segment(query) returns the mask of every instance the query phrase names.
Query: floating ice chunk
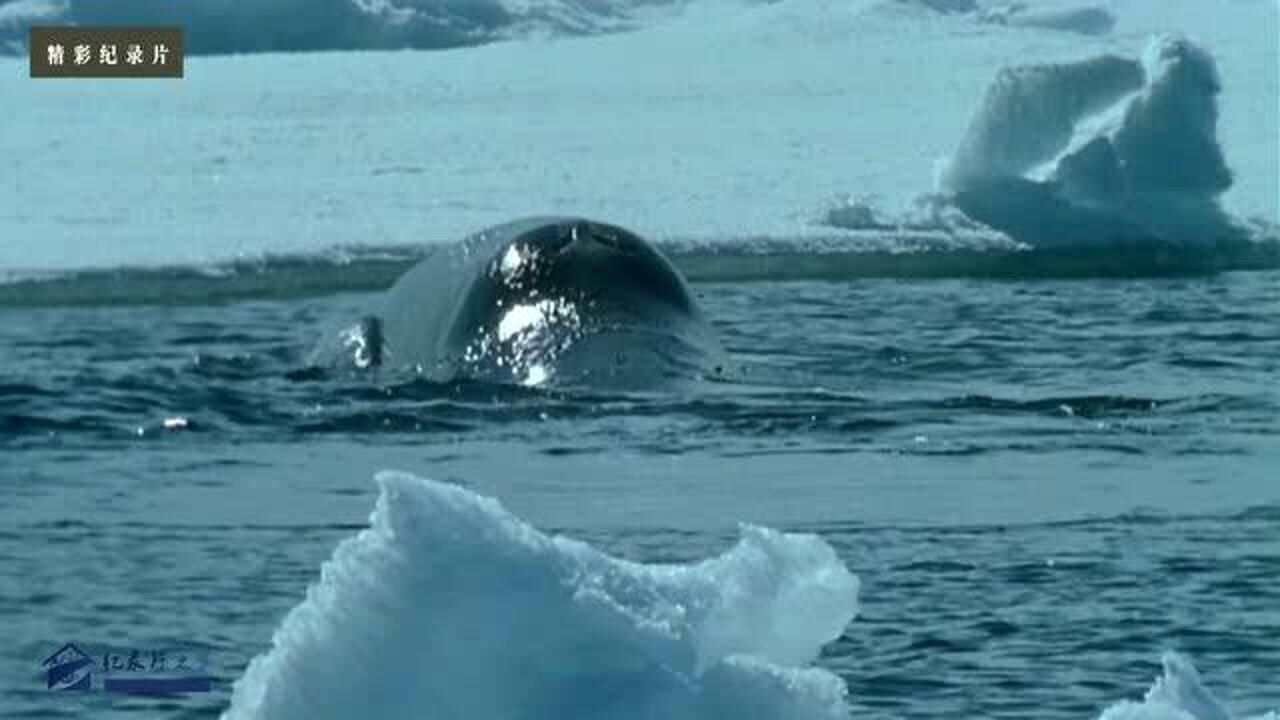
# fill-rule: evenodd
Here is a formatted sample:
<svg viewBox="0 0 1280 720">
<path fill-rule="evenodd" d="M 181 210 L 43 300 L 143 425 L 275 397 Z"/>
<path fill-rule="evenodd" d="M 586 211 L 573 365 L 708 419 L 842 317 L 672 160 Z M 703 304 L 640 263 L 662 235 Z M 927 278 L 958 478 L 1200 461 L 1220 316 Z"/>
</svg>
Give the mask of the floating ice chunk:
<svg viewBox="0 0 1280 720">
<path fill-rule="evenodd" d="M 1217 198 L 1231 186 L 1232 178 L 1216 136 L 1220 82 L 1211 55 L 1184 38 L 1161 36 L 1151 39 L 1141 62 L 1108 55 L 1075 62 L 1021 66 L 1002 70 L 987 93 L 951 161 L 943 167 L 938 183 L 968 217 L 1031 246 L 1082 246 L 1118 243 L 1168 243 L 1208 245 L 1246 241 L 1258 234 L 1223 212 Z"/>
<path fill-rule="evenodd" d="M 1071 9 L 1022 14 L 1011 19 L 1010 24 L 1017 26 L 1042 28 L 1088 35 L 1104 35 L 1112 31 L 1116 23 L 1116 18 L 1110 11 L 1101 7 L 1081 7 Z"/>
<path fill-rule="evenodd" d="M 1077 125 L 1086 117 L 1100 111 L 1140 88 L 1143 82 L 1143 67 L 1134 60 L 1111 55 L 1105 55 L 1076 62 L 1018 66 L 1002 70 L 987 91 L 978 112 L 971 121 L 957 151 L 941 176 L 942 190 L 964 190 L 975 181 L 1022 176 L 1036 166 L 1051 160 L 1071 143 Z"/>
<path fill-rule="evenodd" d="M 975 12 L 979 9 L 978 0 L 898 0 L 902 3 L 921 6 L 933 11 L 946 14 L 955 14 Z"/>
<path fill-rule="evenodd" d="M 544 535 L 503 509 L 498 502 L 455 487 L 387 471 L 376 477 L 382 490 L 368 529 L 341 543 L 302 603 L 282 620 L 269 651 L 255 659 L 236 683 L 225 719 L 350 718 L 461 720 L 687 719 L 846 718 L 844 682 L 826 670 L 810 667 L 822 645 L 839 637 L 856 612 L 858 582 L 826 543 L 815 537 L 744 526 L 739 544 L 721 556 L 692 565 L 644 565 L 613 558 L 579 541 Z"/>
<path fill-rule="evenodd" d="M 1147 87 L 1128 105 L 1121 126 L 1112 139 L 1131 188 L 1143 192 L 1179 193 L 1202 197 L 1215 197 L 1231 187 L 1232 180 L 1216 136 L 1218 114 L 1217 99 L 1221 86 L 1215 63 L 1207 52 L 1183 38 L 1164 36 L 1152 39 L 1144 53 L 1143 62 L 1149 81 Z"/>
<path fill-rule="evenodd" d="M 1029 10 L 1026 3 L 1018 2 L 1007 5 L 986 9 L 980 13 L 979 18 L 983 22 L 1020 27 L 1038 28 L 1089 35 L 1105 35 L 1113 29 L 1116 23 L 1116 17 L 1105 7 L 1089 6 L 1064 7 Z"/>
<path fill-rule="evenodd" d="M 67 5 L 67 0 L 13 0 L 9 2 L 0 2 L 0 29 L 10 25 L 15 26 L 45 22 L 60 15 L 66 11 Z"/>
<path fill-rule="evenodd" d="M 1099 720 L 1233 720 L 1232 716 L 1201 683 L 1199 674 L 1188 658 L 1173 652 L 1168 652 L 1162 657 L 1163 675 L 1157 679 L 1141 702 L 1125 701 L 1112 706 L 1103 712 Z M 1275 713 L 1269 713 L 1254 720 L 1275 720 Z"/>
</svg>

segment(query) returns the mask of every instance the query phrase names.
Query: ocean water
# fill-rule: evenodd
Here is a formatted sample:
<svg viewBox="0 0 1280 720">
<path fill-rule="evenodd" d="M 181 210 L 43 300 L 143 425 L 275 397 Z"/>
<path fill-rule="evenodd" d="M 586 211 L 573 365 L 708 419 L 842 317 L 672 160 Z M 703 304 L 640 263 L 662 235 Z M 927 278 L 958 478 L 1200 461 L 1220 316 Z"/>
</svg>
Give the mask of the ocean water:
<svg viewBox="0 0 1280 720">
<path fill-rule="evenodd" d="M 1273 717 L 1280 706 L 1280 206 L 1280 8 L 1269 0 L 1083 3 L 1048 1 L 1020 10 L 985 2 L 696 1 L 682 3 L 564 2 L 458 5 L 447 38 L 420 7 L 398 37 L 378 30 L 390 6 L 360 5 L 362 35 L 339 32 L 353 8 L 308 17 L 305 53 L 190 56 L 182 81 L 33 81 L 21 59 L 0 57 L 7 109 L 0 121 L 0 615 L 0 717 L 621 719 L 1014 718 L 1201 720 Z M 654 241 L 684 275 L 732 363 L 731 372 L 643 390 L 432 381 L 398 368 L 315 367 L 313 351 L 371 311 L 385 288 L 436 245 L 525 214 L 574 213 L 621 224 Z M 183 648 L 198 657 L 210 691 L 147 698 L 97 692 L 51 691 L 43 661 L 68 642 L 93 652 Z M 16 17 L 146 19 L 139 8 L 0 2 L 0 42 L 22 37 Z M 200 12 L 188 18 L 214 50 L 259 50 L 282 42 Z M 262 18 L 296 12 L 290 3 L 262 4 Z"/>
<path fill-rule="evenodd" d="M 3 612 L 11 641 L 4 655 L 5 706 L 12 717 L 73 717 L 84 713 L 217 715 L 249 659 L 266 650 L 283 613 L 299 602 L 337 543 L 363 528 L 377 494 L 373 472 L 392 467 L 492 495 L 537 527 L 582 539 L 611 554 L 641 562 L 689 562 L 722 552 L 737 538 L 739 521 L 818 535 L 861 580 L 861 611 L 817 661 L 848 683 L 854 717 L 1092 717 L 1114 701 L 1139 695 L 1170 648 L 1191 654 L 1240 717 L 1275 707 L 1277 572 L 1280 568 L 1280 398 L 1276 384 L 1280 298 L 1274 273 L 1238 273 L 1209 278 L 1152 280 L 760 282 L 697 285 L 698 296 L 731 352 L 749 362 L 745 380 L 672 396 L 591 394 L 299 372 L 303 352 L 332 318 L 358 313 L 370 296 L 174 307 L 5 310 Z M 209 649 L 219 683 L 214 694 L 156 703 L 136 699 L 86 705 L 45 691 L 38 662 L 61 641 L 124 643 L 194 642 Z"/>
</svg>

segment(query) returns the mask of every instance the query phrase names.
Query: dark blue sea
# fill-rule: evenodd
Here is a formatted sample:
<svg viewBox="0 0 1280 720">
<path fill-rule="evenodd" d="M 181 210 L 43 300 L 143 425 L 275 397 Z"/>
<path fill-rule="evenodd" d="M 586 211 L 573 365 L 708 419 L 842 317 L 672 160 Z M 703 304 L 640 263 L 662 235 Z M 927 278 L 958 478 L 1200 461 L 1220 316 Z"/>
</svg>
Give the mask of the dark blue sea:
<svg viewBox="0 0 1280 720">
<path fill-rule="evenodd" d="M 612 556 L 644 563 L 687 563 L 723 553 L 738 539 L 740 522 L 819 536 L 860 581 L 858 614 L 816 661 L 845 681 L 854 717 L 1090 718 L 1121 699 L 1140 700 L 1169 649 L 1193 658 L 1215 696 L 1241 717 L 1274 708 L 1280 657 L 1280 383 L 1280 277 L 1272 271 L 1167 279 L 694 282 L 695 293 L 743 373 L 734 379 L 663 394 L 520 388 L 308 368 L 306 355 L 337 320 L 359 316 L 372 293 L 192 304 L 0 308 L 0 481 L 0 613 L 4 630 L 0 699 L 4 717 L 217 717 L 250 659 L 267 651 L 284 614 L 301 601 L 338 544 L 366 527 L 378 493 L 374 472 L 393 468 L 490 496 L 541 531 L 577 538 Z M 205 653 L 213 691 L 163 699 L 55 694 L 45 687 L 44 656 L 70 641 L 100 648 L 193 647 Z"/>
</svg>

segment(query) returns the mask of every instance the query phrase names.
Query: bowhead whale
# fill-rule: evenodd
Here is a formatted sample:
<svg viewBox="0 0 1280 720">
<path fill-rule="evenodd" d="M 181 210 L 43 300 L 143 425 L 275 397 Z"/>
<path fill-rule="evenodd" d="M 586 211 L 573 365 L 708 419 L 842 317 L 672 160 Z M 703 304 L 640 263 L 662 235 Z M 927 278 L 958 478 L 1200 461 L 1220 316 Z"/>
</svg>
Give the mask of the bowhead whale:
<svg viewBox="0 0 1280 720">
<path fill-rule="evenodd" d="M 380 307 L 345 335 L 345 346 L 358 365 L 412 368 L 434 379 L 470 378 L 530 385 L 573 384 L 643 385 L 722 372 L 724 354 L 680 273 L 657 249 L 637 235 L 616 225 L 573 217 L 537 217 L 514 221 L 479 232 L 456 244 L 440 246 L 399 279 L 385 295 Z"/>
</svg>

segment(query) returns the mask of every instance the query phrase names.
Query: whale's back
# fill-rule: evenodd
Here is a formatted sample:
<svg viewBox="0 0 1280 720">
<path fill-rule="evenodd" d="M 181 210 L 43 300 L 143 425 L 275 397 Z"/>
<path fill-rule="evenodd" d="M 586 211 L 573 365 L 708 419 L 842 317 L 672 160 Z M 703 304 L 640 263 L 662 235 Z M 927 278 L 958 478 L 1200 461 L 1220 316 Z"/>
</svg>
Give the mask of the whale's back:
<svg viewBox="0 0 1280 720">
<path fill-rule="evenodd" d="M 380 345 L 366 355 L 393 367 L 411 367 L 434 378 L 449 379 L 458 375 L 535 384 L 550 377 L 628 384 L 623 378 L 644 384 L 710 364 L 723 366 L 723 360 L 701 361 L 721 352 L 679 271 L 653 246 L 619 226 L 571 217 L 530 217 L 487 229 L 452 245 L 436 247 L 387 291 L 379 308 L 361 327 L 377 329 L 360 341 L 365 345 L 375 341 Z"/>
</svg>

